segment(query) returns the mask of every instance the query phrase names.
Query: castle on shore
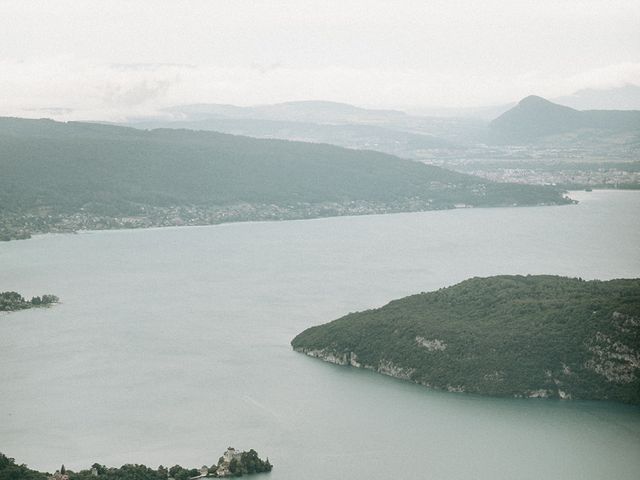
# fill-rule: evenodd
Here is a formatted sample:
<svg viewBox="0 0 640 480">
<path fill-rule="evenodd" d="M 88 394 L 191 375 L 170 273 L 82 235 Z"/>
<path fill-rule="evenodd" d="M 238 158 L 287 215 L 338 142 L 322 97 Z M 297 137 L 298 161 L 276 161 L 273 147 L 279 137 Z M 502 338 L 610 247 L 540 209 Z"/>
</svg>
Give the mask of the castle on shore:
<svg viewBox="0 0 640 480">
<path fill-rule="evenodd" d="M 240 461 L 243 452 L 238 451 L 234 448 L 230 446 L 226 450 L 221 458 L 222 461 L 219 463 L 217 468 L 215 472 L 218 477 L 230 476 L 232 473 L 230 470 L 230 465 L 233 459 Z"/>
</svg>

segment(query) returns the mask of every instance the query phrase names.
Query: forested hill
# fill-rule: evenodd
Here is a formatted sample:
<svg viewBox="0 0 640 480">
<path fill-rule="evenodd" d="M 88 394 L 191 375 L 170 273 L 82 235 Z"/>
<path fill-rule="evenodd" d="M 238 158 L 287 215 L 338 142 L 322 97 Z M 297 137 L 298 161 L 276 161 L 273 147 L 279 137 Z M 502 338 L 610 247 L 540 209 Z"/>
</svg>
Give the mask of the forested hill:
<svg viewBox="0 0 640 480">
<path fill-rule="evenodd" d="M 327 324 L 310 328 L 291 341 L 294 349 L 331 362 L 367 368 L 439 389 L 500 396 L 548 397 L 582 399 L 606 399 L 638 404 L 640 397 L 640 279 L 593 281 L 552 276 L 498 276 L 486 278 L 474 278 L 450 287 L 393 301 L 382 308 L 351 314 Z"/>
<path fill-rule="evenodd" d="M 36 230 L 65 214 L 58 224 L 92 228 L 112 228 L 123 225 L 119 218 L 127 215 L 130 227 L 190 223 L 203 224 L 229 220 L 283 218 L 448 208 L 460 203 L 476 206 L 558 204 L 567 202 L 558 189 L 493 183 L 482 179 L 371 151 L 357 151 L 321 144 L 256 139 L 211 132 L 163 129 L 147 131 L 99 124 L 0 118 L 0 211 L 5 227 L 28 214 L 26 229 Z M 90 223 L 77 225 L 78 218 Z M 190 206 L 187 212 L 175 209 Z M 69 218 L 72 213 L 81 217 Z"/>
</svg>

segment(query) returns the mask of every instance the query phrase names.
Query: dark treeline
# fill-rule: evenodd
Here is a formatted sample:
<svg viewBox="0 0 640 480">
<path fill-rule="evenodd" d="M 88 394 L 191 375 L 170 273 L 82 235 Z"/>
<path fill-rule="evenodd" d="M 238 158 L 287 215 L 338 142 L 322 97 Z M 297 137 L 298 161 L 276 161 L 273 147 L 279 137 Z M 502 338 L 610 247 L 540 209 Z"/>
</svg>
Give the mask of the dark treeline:
<svg viewBox="0 0 640 480">
<path fill-rule="evenodd" d="M 224 462 L 222 457 L 217 463 L 212 465 L 205 470 L 193 468 L 185 468 L 179 465 L 168 467 L 160 466 L 155 469 L 139 464 L 126 464 L 118 468 L 114 467 L 107 467 L 95 462 L 89 469 L 81 470 L 76 472 L 63 467 L 54 474 L 32 470 L 23 464 L 17 464 L 14 459 L 0 453 L 0 480 L 47 480 L 51 478 L 55 480 L 166 480 L 170 478 L 177 480 L 188 480 L 197 477 L 218 477 L 216 470 Z M 272 471 L 272 466 L 268 459 L 264 460 L 260 459 L 256 451 L 252 449 L 235 457 L 227 466 L 227 474 L 222 476 L 240 477 L 247 474 L 264 473 Z"/>
<path fill-rule="evenodd" d="M 27 309 L 34 307 L 47 306 L 59 302 L 59 298 L 57 296 L 50 294 L 45 294 L 41 296 L 35 296 L 28 300 L 18 293 L 13 291 L 7 291 L 5 292 L 0 292 L 0 311 L 11 311 Z"/>
</svg>

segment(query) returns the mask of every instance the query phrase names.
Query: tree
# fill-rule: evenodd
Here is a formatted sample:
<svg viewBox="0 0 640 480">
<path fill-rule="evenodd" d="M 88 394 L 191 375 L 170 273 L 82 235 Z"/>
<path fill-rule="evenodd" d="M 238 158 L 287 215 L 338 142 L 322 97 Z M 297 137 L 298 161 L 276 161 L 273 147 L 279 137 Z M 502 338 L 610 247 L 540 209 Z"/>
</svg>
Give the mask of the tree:
<svg viewBox="0 0 640 480">
<path fill-rule="evenodd" d="M 44 295 L 43 295 L 41 300 L 42 304 L 50 304 L 59 302 L 59 298 L 55 295 L 50 294 L 46 294 Z"/>
<path fill-rule="evenodd" d="M 235 458 L 233 458 L 230 462 L 229 466 L 229 470 L 233 476 L 241 476 L 242 474 L 242 470 L 240 462 Z"/>
<path fill-rule="evenodd" d="M 44 474 L 30 469 L 25 465 L 19 465 L 15 464 L 15 460 L 4 455 L 5 454 L 0 453 L 0 480 L 46 480 L 48 477 Z"/>
</svg>

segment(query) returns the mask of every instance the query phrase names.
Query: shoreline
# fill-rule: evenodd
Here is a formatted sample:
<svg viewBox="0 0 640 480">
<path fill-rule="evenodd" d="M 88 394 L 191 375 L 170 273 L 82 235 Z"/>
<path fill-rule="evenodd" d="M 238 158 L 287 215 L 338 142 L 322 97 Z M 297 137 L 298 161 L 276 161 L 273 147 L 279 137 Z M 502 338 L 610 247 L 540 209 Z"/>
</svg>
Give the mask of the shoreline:
<svg viewBox="0 0 640 480">
<path fill-rule="evenodd" d="M 192 227 L 203 227 L 234 224 L 313 220 L 344 217 L 351 217 L 374 216 L 475 209 L 499 208 L 503 209 L 517 208 L 548 207 L 574 205 L 580 203 L 569 196 L 571 192 L 567 192 L 566 198 L 570 200 L 564 203 L 520 205 L 516 204 L 492 205 L 469 205 L 463 204 L 421 207 L 413 206 L 389 206 L 377 205 L 368 209 L 358 206 L 336 211 L 337 205 L 316 204 L 315 207 L 325 210 L 326 214 L 322 212 L 314 213 L 291 209 L 280 215 L 269 214 L 268 211 L 259 211 L 255 216 L 239 217 L 228 217 L 222 220 L 204 221 L 199 220 L 166 222 L 153 220 L 148 217 L 102 217 L 84 218 L 81 224 L 93 223 L 89 228 L 76 228 L 68 218 L 79 214 L 61 216 L 62 220 L 69 226 L 55 227 L 56 223 L 50 231 L 35 230 L 37 231 L 20 230 L 20 235 L 15 235 L 7 239 L 0 239 L 0 243 L 19 240 L 28 240 L 46 235 L 69 234 L 76 234 L 106 231 L 141 230 Z M 190 207 L 171 207 L 177 209 Z"/>
</svg>

